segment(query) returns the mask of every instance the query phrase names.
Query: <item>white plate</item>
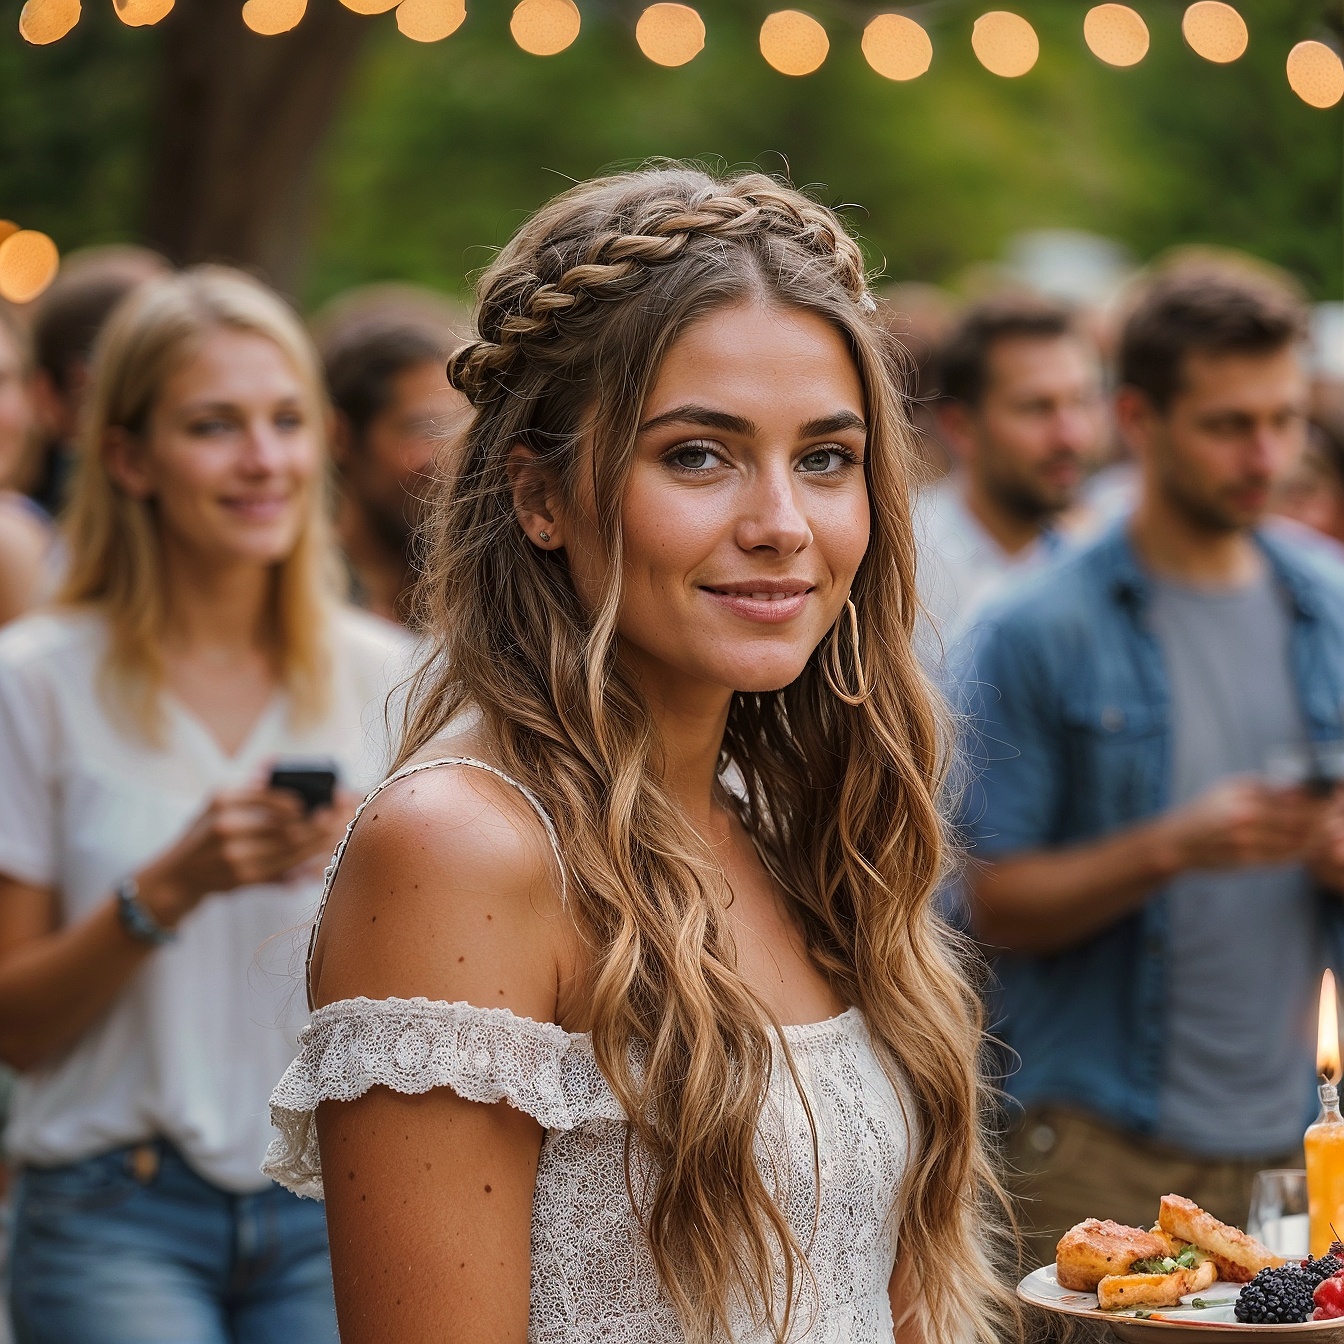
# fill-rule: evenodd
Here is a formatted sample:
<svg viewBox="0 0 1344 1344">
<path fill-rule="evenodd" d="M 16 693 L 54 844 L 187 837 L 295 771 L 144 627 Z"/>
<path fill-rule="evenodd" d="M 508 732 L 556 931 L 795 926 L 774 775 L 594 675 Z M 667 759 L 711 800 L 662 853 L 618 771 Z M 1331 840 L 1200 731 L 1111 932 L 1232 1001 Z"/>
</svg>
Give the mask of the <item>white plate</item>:
<svg viewBox="0 0 1344 1344">
<path fill-rule="evenodd" d="M 1235 1321 L 1233 1306 L 1242 1285 L 1218 1281 L 1203 1292 L 1184 1299 L 1181 1308 L 1152 1309 L 1157 1315 L 1146 1318 L 1136 1316 L 1133 1311 L 1100 1311 L 1095 1293 L 1074 1291 L 1059 1286 L 1053 1264 L 1034 1271 L 1018 1284 L 1018 1296 L 1025 1302 L 1040 1309 L 1106 1324 L 1119 1339 L 1137 1344 L 1157 1344 L 1153 1332 L 1180 1332 L 1183 1336 L 1182 1344 L 1200 1344 L 1205 1341 L 1227 1344 L 1229 1333 L 1262 1338 L 1281 1337 L 1312 1344 L 1344 1344 L 1344 1319 L 1288 1325 L 1251 1325 Z M 1201 1311 L 1189 1307 L 1194 1298 L 1217 1305 Z"/>
</svg>

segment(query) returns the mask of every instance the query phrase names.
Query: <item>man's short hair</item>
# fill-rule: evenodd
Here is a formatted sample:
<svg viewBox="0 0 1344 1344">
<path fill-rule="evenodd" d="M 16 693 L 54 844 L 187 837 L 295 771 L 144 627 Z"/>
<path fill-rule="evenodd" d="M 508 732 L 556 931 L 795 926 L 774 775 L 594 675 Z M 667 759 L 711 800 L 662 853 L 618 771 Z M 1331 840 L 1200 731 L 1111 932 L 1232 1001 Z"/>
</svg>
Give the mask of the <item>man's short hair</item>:
<svg viewBox="0 0 1344 1344">
<path fill-rule="evenodd" d="M 990 354 L 997 343 L 1012 339 L 1051 339 L 1077 334 L 1073 312 L 1066 306 L 1038 296 L 1018 293 L 1001 295 L 974 304 L 961 315 L 942 346 L 937 363 L 939 392 L 944 397 L 974 407 L 980 404 L 988 387 Z"/>
<path fill-rule="evenodd" d="M 39 300 L 32 327 L 32 342 L 36 366 L 46 372 L 61 395 L 71 393 L 76 366 L 88 363 L 97 339 L 109 316 L 123 298 L 145 280 L 167 273 L 171 268 L 165 258 L 148 248 L 118 245 L 81 249 L 66 256 L 56 279 Z"/>
<path fill-rule="evenodd" d="M 357 439 L 362 438 L 372 420 L 391 402 L 393 380 L 405 370 L 428 362 L 445 363 L 449 353 L 465 339 L 466 322 L 452 305 L 436 296 L 401 286 L 377 286 L 337 299 L 313 323 L 333 405 L 347 419 Z"/>
<path fill-rule="evenodd" d="M 1140 288 L 1122 328 L 1118 359 L 1118 382 L 1139 389 L 1159 411 L 1165 412 L 1181 388 L 1187 357 L 1194 352 L 1216 355 L 1272 355 L 1306 339 L 1307 313 L 1304 305 L 1287 286 L 1247 266 L 1202 262 L 1179 266 L 1157 274 Z"/>
</svg>

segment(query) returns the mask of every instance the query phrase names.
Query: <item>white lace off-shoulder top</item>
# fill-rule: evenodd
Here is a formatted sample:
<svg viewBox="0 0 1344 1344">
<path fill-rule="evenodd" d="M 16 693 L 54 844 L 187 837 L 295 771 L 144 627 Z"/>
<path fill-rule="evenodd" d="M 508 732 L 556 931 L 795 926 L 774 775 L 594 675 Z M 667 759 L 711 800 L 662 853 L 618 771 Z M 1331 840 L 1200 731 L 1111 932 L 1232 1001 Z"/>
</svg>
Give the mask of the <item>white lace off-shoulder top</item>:
<svg viewBox="0 0 1344 1344">
<path fill-rule="evenodd" d="M 676 1313 L 661 1288 L 628 1192 L 625 1167 L 626 1116 L 594 1058 L 590 1037 L 504 1011 L 461 1002 L 357 998 L 318 1007 L 300 1038 L 300 1052 L 270 1099 L 275 1137 L 263 1170 L 299 1195 L 323 1197 L 314 1112 L 322 1101 L 355 1099 L 377 1084 L 411 1095 L 446 1086 L 469 1101 L 505 1101 L 544 1127 L 532 1216 L 529 1344 L 646 1344 L 683 1339 Z M 780 1052 L 758 1134 L 758 1161 L 808 1260 L 791 1339 L 817 1344 L 892 1344 L 894 1331 L 887 1290 L 895 1262 L 898 1208 L 910 1147 L 909 1107 L 892 1083 L 857 1008 L 832 1019 L 783 1029 L 815 1122 L 815 1135 Z M 771 1333 L 744 1304 L 732 1312 L 734 1344 L 767 1344 Z M 447 758 L 405 768 L 380 787 L 417 770 L 452 764 L 501 772 L 469 758 Z M 537 810 L 554 847 L 555 831 L 535 796 L 502 774 Z M 327 872 L 328 892 L 346 843 L 342 841 Z"/>
</svg>

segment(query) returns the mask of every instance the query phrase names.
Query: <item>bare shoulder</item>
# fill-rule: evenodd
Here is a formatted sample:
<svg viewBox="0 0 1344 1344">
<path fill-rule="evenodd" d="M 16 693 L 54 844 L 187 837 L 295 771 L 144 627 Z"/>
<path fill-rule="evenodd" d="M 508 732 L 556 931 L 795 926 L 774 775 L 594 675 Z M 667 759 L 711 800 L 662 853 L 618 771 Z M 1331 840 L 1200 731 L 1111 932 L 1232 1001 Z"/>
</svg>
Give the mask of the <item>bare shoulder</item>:
<svg viewBox="0 0 1344 1344">
<path fill-rule="evenodd" d="M 560 874 L 542 821 L 517 789 L 482 769 L 447 765 L 409 775 L 387 786 L 366 808 L 355 827 L 330 894 L 313 963 L 314 1000 L 319 1004 L 352 997 L 418 997 L 502 1007 L 539 1020 L 556 1020 L 557 993 L 574 940 L 560 895 Z"/>
</svg>

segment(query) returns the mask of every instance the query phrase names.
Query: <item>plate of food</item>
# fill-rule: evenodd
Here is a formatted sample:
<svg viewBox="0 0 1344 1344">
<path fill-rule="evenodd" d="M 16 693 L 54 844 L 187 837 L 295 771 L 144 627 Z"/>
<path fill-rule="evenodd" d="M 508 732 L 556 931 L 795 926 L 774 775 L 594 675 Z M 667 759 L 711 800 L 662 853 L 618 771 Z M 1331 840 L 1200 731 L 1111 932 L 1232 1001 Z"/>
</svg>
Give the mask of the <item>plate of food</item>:
<svg viewBox="0 0 1344 1344">
<path fill-rule="evenodd" d="M 1308 1344 L 1344 1344 L 1344 1247 L 1337 1243 L 1326 1256 L 1306 1261 L 1286 1261 L 1238 1228 L 1220 1222 L 1188 1199 L 1171 1194 L 1162 1198 L 1157 1222 L 1148 1230 L 1091 1218 L 1069 1230 L 1057 1245 L 1056 1262 L 1030 1273 L 1018 1286 L 1019 1297 L 1034 1308 L 1105 1324 L 1118 1339 L 1136 1344 L 1158 1344 L 1156 1334 L 1176 1332 L 1184 1336 L 1181 1344 L 1228 1340 L 1230 1334 L 1264 1338 L 1281 1337 Z"/>
</svg>

